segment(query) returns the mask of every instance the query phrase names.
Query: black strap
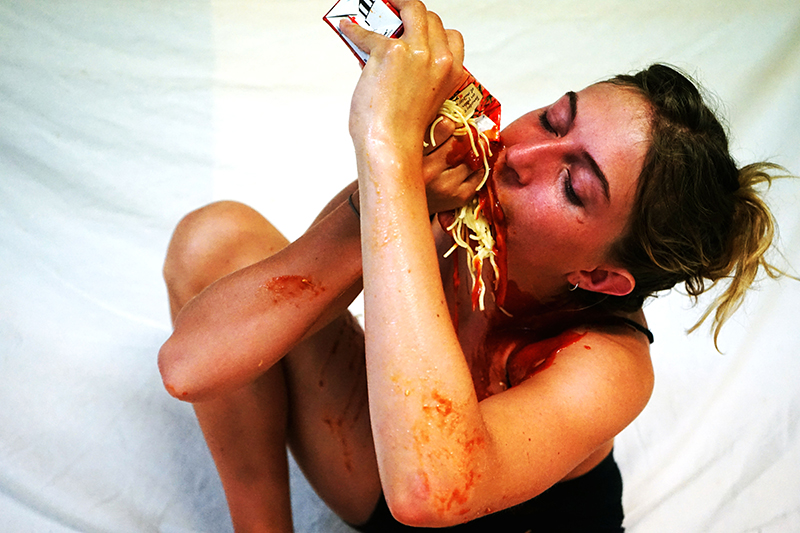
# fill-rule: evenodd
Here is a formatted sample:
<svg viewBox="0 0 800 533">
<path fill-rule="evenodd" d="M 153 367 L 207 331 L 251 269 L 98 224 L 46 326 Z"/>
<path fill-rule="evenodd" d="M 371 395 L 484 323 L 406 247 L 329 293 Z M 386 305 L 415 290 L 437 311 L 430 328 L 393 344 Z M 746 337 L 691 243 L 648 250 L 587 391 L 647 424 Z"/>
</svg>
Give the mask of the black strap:
<svg viewBox="0 0 800 533">
<path fill-rule="evenodd" d="M 654 338 L 653 334 L 649 329 L 635 321 L 631 319 L 624 317 L 618 317 L 622 322 L 636 330 L 644 334 L 648 339 L 650 344 L 654 344 Z"/>
</svg>

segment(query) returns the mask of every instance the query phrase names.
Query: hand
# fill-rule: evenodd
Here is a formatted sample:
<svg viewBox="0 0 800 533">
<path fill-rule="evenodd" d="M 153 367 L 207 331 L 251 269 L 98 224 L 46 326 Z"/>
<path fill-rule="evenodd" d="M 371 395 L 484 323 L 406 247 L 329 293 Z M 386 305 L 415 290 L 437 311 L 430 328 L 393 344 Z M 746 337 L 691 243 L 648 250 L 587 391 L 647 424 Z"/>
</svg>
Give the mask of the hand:
<svg viewBox="0 0 800 533">
<path fill-rule="evenodd" d="M 427 139 L 428 144 L 424 147 L 423 168 L 423 175 L 425 183 L 428 208 L 431 215 L 456 209 L 466 204 L 476 192 L 477 187 L 483 177 L 483 169 L 473 171 L 467 164 L 458 163 L 454 166 L 447 160 L 454 142 L 467 142 L 463 139 L 457 140 L 451 135 L 455 129 L 455 123 L 445 118 L 436 125 L 434 132 L 434 141 Z M 351 196 L 351 201 L 358 204 L 359 196 Z"/>
<path fill-rule="evenodd" d="M 404 26 L 404 35 L 399 39 L 389 39 L 345 21 L 341 25 L 340 30 L 370 56 L 353 95 L 350 117 L 350 132 L 358 151 L 376 142 L 412 153 L 419 153 L 427 127 L 434 120 L 441 105 L 464 77 L 463 63 L 463 40 L 458 32 L 444 29 L 438 15 L 428 11 L 422 3 L 416 0 L 393 0 L 393 4 L 399 9 Z"/>
<path fill-rule="evenodd" d="M 423 161 L 423 175 L 425 183 L 429 212 L 433 214 L 453 210 L 466 204 L 474 195 L 478 186 L 484 175 L 484 168 L 474 171 L 466 164 L 456 161 L 452 161 L 451 153 L 458 143 L 469 143 L 466 137 L 457 138 L 452 135 L 456 125 L 450 120 L 444 117 L 435 127 L 433 134 L 433 142 L 427 135 Z"/>
</svg>

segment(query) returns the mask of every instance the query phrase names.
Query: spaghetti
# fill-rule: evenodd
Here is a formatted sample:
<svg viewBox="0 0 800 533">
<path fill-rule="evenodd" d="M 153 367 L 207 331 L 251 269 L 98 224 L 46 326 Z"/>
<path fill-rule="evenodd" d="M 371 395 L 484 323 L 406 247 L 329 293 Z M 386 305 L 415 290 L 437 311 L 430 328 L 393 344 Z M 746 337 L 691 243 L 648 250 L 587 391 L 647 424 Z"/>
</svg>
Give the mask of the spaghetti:
<svg viewBox="0 0 800 533">
<path fill-rule="evenodd" d="M 454 222 L 446 228 L 454 240 L 453 246 L 444 254 L 446 258 L 459 248 L 463 248 L 467 255 L 467 263 L 472 284 L 472 296 L 473 308 L 485 309 L 485 299 L 486 287 L 482 276 L 484 263 L 487 259 L 493 270 L 495 280 L 500 280 L 501 272 L 497 260 L 497 244 L 492 232 L 492 225 L 479 195 L 475 195 L 469 203 L 456 210 Z M 474 118 L 474 110 L 468 113 L 451 98 L 443 104 L 437 119 L 430 127 L 431 145 L 436 146 L 433 135 L 434 127 L 446 117 L 457 125 L 453 135 L 460 136 L 468 136 L 472 153 L 483 164 L 484 176 L 475 190 L 480 192 L 485 186 L 491 171 L 490 159 L 493 154 L 490 140 L 485 131 L 498 126 L 484 115 Z"/>
</svg>

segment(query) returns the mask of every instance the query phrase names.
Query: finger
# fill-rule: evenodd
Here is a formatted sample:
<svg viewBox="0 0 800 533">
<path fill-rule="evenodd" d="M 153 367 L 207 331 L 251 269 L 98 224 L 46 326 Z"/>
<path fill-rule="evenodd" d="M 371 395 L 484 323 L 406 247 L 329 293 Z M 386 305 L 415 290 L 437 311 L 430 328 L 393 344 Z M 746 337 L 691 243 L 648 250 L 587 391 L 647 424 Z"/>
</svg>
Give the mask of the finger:
<svg viewBox="0 0 800 533">
<path fill-rule="evenodd" d="M 427 10 L 426 6 L 420 0 L 389 0 L 389 3 L 393 5 L 399 12 L 404 28 L 403 37 L 408 40 L 414 40 L 421 37 L 423 41 L 427 40 L 428 29 Z"/>
<path fill-rule="evenodd" d="M 458 30 L 446 30 L 446 35 L 449 45 L 449 47 L 453 55 L 453 59 L 454 67 L 463 68 L 464 54 L 465 56 L 463 35 Z"/>
<path fill-rule="evenodd" d="M 339 23 L 339 31 L 361 50 L 368 55 L 382 42 L 389 39 L 379 34 L 364 28 L 346 18 L 342 18 Z"/>
<path fill-rule="evenodd" d="M 449 79 L 456 70 L 453 68 L 455 55 L 450 48 L 448 37 L 441 20 L 437 14 L 432 12 L 428 12 L 428 44 L 430 56 L 439 74 L 443 76 L 442 81 L 448 85 L 453 81 Z M 461 68 L 460 65 L 457 70 L 460 72 Z M 450 89 L 450 87 L 442 87 L 445 89 Z"/>
<path fill-rule="evenodd" d="M 455 209 L 464 205 L 476 194 L 478 184 L 482 176 L 465 165 L 460 166 L 446 170 L 427 186 L 428 201 L 430 212 L 438 212 Z"/>
<path fill-rule="evenodd" d="M 484 180 L 485 170 L 482 168 L 473 171 L 468 165 L 463 165 L 467 167 L 468 176 L 462 181 L 461 192 L 465 199 L 465 202 L 477 192 L 478 186 Z"/>
<path fill-rule="evenodd" d="M 436 13 L 428 11 L 428 26 L 429 44 L 431 51 L 432 57 L 439 60 L 443 60 L 450 64 L 452 73 L 458 75 L 463 70 L 464 48 L 463 36 L 456 30 L 446 30 L 441 19 Z"/>
<path fill-rule="evenodd" d="M 447 155 L 450 149 L 449 150 L 450 139 L 442 145 L 440 150 L 436 149 L 426 155 L 423 162 L 424 179 L 426 183 L 431 182 L 453 166 L 447 163 Z"/>
<path fill-rule="evenodd" d="M 465 193 L 469 195 L 477 189 L 484 176 L 484 169 L 473 170 L 467 163 L 452 164 L 447 161 L 450 140 L 442 146 L 442 151 L 425 158 L 423 169 L 425 183 L 440 191 L 453 191 L 458 190 L 460 195 Z"/>
<path fill-rule="evenodd" d="M 449 60 L 454 55 L 451 50 L 449 40 L 441 19 L 435 12 L 427 11 L 427 28 L 429 44 L 433 58 L 445 57 Z"/>
<path fill-rule="evenodd" d="M 456 128 L 455 122 L 445 117 L 440 117 L 433 123 L 433 127 L 428 129 L 428 132 L 425 139 L 424 155 L 430 154 L 438 149 L 449 140 Z"/>
</svg>

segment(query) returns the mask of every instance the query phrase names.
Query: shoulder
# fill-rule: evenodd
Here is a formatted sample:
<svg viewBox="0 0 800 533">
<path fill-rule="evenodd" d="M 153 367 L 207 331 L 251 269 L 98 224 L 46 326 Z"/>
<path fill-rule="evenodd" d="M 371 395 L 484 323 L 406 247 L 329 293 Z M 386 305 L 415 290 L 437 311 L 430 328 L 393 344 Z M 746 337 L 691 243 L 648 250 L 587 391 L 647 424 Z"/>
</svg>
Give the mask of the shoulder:
<svg viewBox="0 0 800 533">
<path fill-rule="evenodd" d="M 591 419 L 598 413 L 603 413 L 602 417 L 611 429 L 621 430 L 637 416 L 646 405 L 652 393 L 654 381 L 648 337 L 639 330 L 626 323 L 630 320 L 646 328 L 643 312 L 624 316 L 625 320 L 595 322 L 570 328 L 555 336 L 527 344 L 521 344 L 508 356 L 507 373 L 512 390 L 517 389 L 516 397 L 523 401 L 541 401 L 546 398 L 570 413 L 570 417 L 580 416 L 582 412 Z"/>
<path fill-rule="evenodd" d="M 624 320 L 610 320 L 573 327 L 556 337 L 535 342 L 525 348 L 546 359 L 529 381 L 532 388 L 546 383 L 581 405 L 583 410 L 595 404 L 598 409 L 612 409 L 622 427 L 632 421 L 644 407 L 652 394 L 654 379 L 648 339 L 642 331 L 628 325 L 629 320 L 647 328 L 643 313 L 639 312 L 623 316 Z"/>
<path fill-rule="evenodd" d="M 534 350 L 538 347 L 551 360 L 515 386 L 487 398 L 481 402 L 482 413 L 497 441 L 503 443 L 503 451 L 499 468 L 509 480 L 515 480 L 528 489 L 524 497 L 537 493 L 573 472 L 604 446 L 608 446 L 619 433 L 637 417 L 647 404 L 653 389 L 654 379 L 647 338 L 632 328 L 619 325 L 574 326 L 561 334 L 570 338 L 554 350 L 546 346 L 547 339 L 525 345 L 525 349 Z M 536 450 L 537 460 L 530 455 L 530 450 Z"/>
</svg>

